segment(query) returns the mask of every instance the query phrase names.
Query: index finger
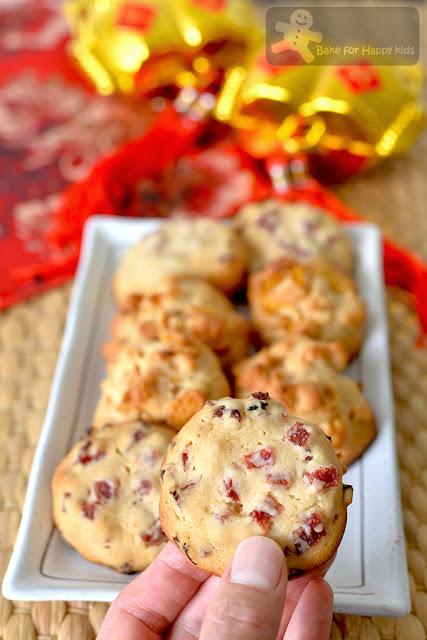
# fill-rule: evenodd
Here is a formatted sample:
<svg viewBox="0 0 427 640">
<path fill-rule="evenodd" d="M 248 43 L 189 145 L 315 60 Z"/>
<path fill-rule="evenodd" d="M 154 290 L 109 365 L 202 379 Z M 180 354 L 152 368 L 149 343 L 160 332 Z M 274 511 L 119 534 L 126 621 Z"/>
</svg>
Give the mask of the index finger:
<svg viewBox="0 0 427 640">
<path fill-rule="evenodd" d="M 173 544 L 168 543 L 153 563 L 142 573 L 124 588 L 110 607 L 108 611 L 98 636 L 98 640 L 153 640 L 157 640 L 165 630 L 175 619 L 203 582 L 208 578 L 209 574 L 193 565 L 187 559 Z"/>
</svg>

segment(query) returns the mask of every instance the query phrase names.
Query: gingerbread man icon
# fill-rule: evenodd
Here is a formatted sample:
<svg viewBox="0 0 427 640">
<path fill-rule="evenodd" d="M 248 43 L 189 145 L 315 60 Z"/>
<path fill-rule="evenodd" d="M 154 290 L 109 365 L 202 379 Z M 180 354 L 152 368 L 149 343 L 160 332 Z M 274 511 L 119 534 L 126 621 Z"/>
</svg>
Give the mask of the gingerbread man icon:
<svg viewBox="0 0 427 640">
<path fill-rule="evenodd" d="M 276 23 L 275 28 L 284 35 L 283 39 L 271 46 L 271 50 L 274 54 L 278 54 L 288 50 L 297 51 L 306 63 L 312 63 L 315 57 L 308 47 L 311 42 L 320 43 L 323 37 L 323 34 L 310 30 L 313 23 L 312 13 L 305 9 L 297 9 L 291 14 L 290 23 L 280 21 Z"/>
</svg>

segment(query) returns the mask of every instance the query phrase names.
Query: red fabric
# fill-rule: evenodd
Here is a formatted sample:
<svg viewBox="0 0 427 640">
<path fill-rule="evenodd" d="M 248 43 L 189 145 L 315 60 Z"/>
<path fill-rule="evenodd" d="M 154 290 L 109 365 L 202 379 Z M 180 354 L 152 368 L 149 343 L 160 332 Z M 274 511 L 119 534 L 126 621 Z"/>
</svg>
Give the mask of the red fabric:
<svg viewBox="0 0 427 640">
<path fill-rule="evenodd" d="M 53 262 L 66 259 L 59 250 L 53 251 L 44 234 L 53 210 L 57 208 L 63 191 L 71 183 L 84 179 L 95 162 L 124 141 L 141 136 L 153 116 L 149 104 L 129 102 L 117 97 L 102 97 L 95 94 L 72 65 L 65 49 L 68 31 L 60 0 L 6 0 L 0 3 L 0 309 L 37 294 L 70 278 L 70 271 L 55 271 L 50 279 L 16 279 L 15 267 L 21 272 L 37 263 Z"/>
<path fill-rule="evenodd" d="M 178 115 L 172 107 L 168 107 L 157 119 L 142 138 L 126 144 L 117 151 L 96 163 L 85 180 L 70 187 L 62 197 L 62 205 L 54 211 L 43 235 L 49 249 L 48 257 L 23 266 L 19 264 L 11 270 L 11 277 L 18 284 L 33 280 L 39 282 L 71 276 L 77 264 L 83 226 L 89 216 L 95 214 L 137 216 L 150 216 L 157 215 L 146 203 L 139 207 L 135 201 L 135 187 L 142 180 L 151 180 L 161 197 L 170 198 L 171 208 L 167 215 L 187 213 L 193 202 L 192 215 L 205 215 L 208 211 L 210 216 L 219 218 L 232 215 L 240 206 L 251 200 L 267 197 L 271 188 L 266 176 L 262 176 L 253 160 L 230 143 L 226 141 L 199 148 L 202 138 L 207 136 L 210 128 Z M 201 170 L 205 184 L 194 191 L 194 183 L 188 183 L 188 177 Z M 173 178 L 170 185 L 166 184 L 166 194 L 162 188 L 170 166 Z M 184 180 L 184 192 L 178 200 L 180 183 Z M 221 193 L 226 188 L 225 201 L 221 206 Z M 189 165 L 183 175 L 182 166 L 185 162 Z"/>
</svg>

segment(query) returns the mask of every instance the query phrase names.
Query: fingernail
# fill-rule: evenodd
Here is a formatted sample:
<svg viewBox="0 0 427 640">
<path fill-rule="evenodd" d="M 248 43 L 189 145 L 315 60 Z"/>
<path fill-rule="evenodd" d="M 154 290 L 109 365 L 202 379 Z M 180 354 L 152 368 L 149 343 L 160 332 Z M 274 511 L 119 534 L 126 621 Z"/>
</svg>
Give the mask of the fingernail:
<svg viewBox="0 0 427 640">
<path fill-rule="evenodd" d="M 284 555 L 278 544 L 268 537 L 256 536 L 244 540 L 240 543 L 233 557 L 230 575 L 230 581 L 256 587 L 265 591 L 274 590 L 278 584 L 282 572 L 284 560 Z"/>
</svg>

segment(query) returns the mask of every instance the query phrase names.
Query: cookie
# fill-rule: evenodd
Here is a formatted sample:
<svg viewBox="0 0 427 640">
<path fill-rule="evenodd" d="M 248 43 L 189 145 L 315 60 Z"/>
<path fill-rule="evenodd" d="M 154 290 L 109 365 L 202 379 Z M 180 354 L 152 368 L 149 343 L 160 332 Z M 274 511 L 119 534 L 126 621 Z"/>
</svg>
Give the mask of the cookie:
<svg viewBox="0 0 427 640">
<path fill-rule="evenodd" d="M 189 418 L 201 408 L 207 399 L 220 397 L 229 392 L 229 384 L 214 353 L 203 343 L 178 334 L 165 333 L 155 340 L 136 346 L 124 347 L 108 367 L 108 375 L 101 384 L 101 395 L 93 421 L 93 427 L 98 428 L 109 422 L 119 422 L 141 418 L 165 423 L 178 430 Z"/>
<path fill-rule="evenodd" d="M 285 258 L 303 262 L 325 256 L 334 266 L 351 275 L 353 264 L 353 250 L 351 242 L 342 225 L 322 210 L 307 203 L 282 202 L 275 200 L 267 200 L 262 202 L 248 204 L 241 209 L 235 221 L 236 228 L 241 232 L 249 250 L 249 267 L 251 271 L 260 269 L 276 259 Z"/>
<path fill-rule="evenodd" d="M 253 323 L 265 342 L 269 343 L 283 339 L 293 334 L 306 336 L 321 340 L 341 342 L 350 356 L 356 355 L 362 343 L 363 324 L 365 319 L 365 306 L 358 294 L 353 280 L 331 266 L 327 261 L 323 260 L 302 264 L 284 259 L 275 262 L 250 276 L 248 288 L 248 296 Z"/>
<path fill-rule="evenodd" d="M 235 290 L 241 284 L 247 265 L 247 250 L 242 240 L 230 225 L 207 219 L 176 219 L 166 221 L 153 232 L 144 236 L 141 241 L 126 253 L 115 275 L 113 287 L 116 300 L 120 308 L 128 308 L 133 296 L 144 294 L 156 293 L 159 282 L 169 276 L 196 276 L 207 280 L 219 289 L 228 292 Z"/>
<path fill-rule="evenodd" d="M 283 406 L 261 391 L 245 399 L 224 398 L 208 402 L 171 441 L 161 471 L 160 517 L 164 532 L 187 556 L 196 566 L 220 576 L 228 565 L 239 542 L 252 535 L 266 535 L 277 541 L 284 551 L 290 572 L 310 570 L 324 563 L 335 553 L 345 529 L 347 505 L 351 502 L 351 489 L 344 489 L 342 482 L 343 466 L 326 436 L 319 428 L 299 418 L 288 416 Z"/>
<path fill-rule="evenodd" d="M 340 356 L 340 345 L 304 339 L 302 345 L 289 346 L 289 341 L 278 342 L 236 365 L 233 369 L 237 395 L 243 397 L 255 390 L 261 389 L 283 404 L 290 413 L 315 423 L 331 438 L 334 448 L 339 452 L 345 465 L 349 465 L 362 454 L 375 438 L 376 434 L 375 420 L 368 402 L 361 392 L 358 383 L 346 376 L 336 372 L 341 369 L 344 361 Z"/>
<path fill-rule="evenodd" d="M 92 433 L 75 445 L 58 466 L 52 480 L 53 519 L 64 539 L 89 561 L 102 564 L 124 573 L 131 573 L 142 570 L 156 557 L 166 540 L 159 521 L 159 469 L 170 439 L 175 433 L 161 425 L 149 425 L 143 422 L 131 422 L 120 425 L 107 425 L 102 430 Z"/>
<path fill-rule="evenodd" d="M 123 344 L 138 344 L 157 338 L 165 329 L 191 336 L 200 340 L 209 346 L 218 356 L 224 365 L 228 365 L 243 358 L 247 352 L 249 329 L 247 320 L 237 312 L 226 296 L 202 279 L 181 277 L 169 279 L 161 283 L 156 293 L 134 296 L 132 310 L 118 314 L 112 323 L 111 330 L 114 340 L 103 347 L 103 354 L 109 359 L 114 358 Z"/>
<path fill-rule="evenodd" d="M 320 363 L 327 365 L 337 372 L 341 372 L 345 370 L 349 362 L 349 356 L 343 345 L 339 342 L 316 340 L 305 336 L 291 335 L 270 347 L 269 349 L 265 348 L 253 357 L 243 361 L 243 363 L 256 362 L 255 368 L 259 367 L 264 369 L 263 358 L 267 357 L 270 367 L 280 366 L 285 363 L 290 368 L 306 368 L 312 366 L 316 366 Z M 234 374 L 241 368 L 241 364 L 237 363 L 235 368 L 232 370 Z M 262 352 L 263 356 L 256 357 Z"/>
</svg>

